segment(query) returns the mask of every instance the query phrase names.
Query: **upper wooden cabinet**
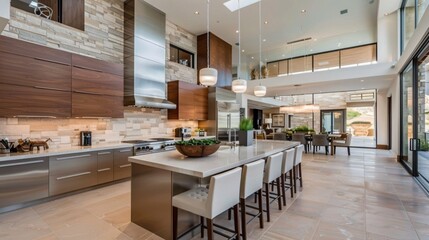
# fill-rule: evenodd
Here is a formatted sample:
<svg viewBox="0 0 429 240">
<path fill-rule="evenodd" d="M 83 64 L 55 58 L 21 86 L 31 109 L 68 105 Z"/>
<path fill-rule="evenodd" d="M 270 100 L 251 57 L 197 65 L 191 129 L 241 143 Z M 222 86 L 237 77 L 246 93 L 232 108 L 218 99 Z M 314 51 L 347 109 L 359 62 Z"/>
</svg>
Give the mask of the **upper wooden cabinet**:
<svg viewBox="0 0 429 240">
<path fill-rule="evenodd" d="M 72 117 L 113 117 L 118 118 L 123 117 L 123 111 L 124 107 L 123 100 L 124 83 L 123 78 L 123 65 L 111 63 L 91 58 L 78 55 L 72 55 Z"/>
<path fill-rule="evenodd" d="M 123 65 L 110 63 L 92 58 L 82 56 L 5 37 L 0 36 L 0 117 L 13 117 L 17 116 L 38 117 L 123 117 Z"/>
<path fill-rule="evenodd" d="M 218 73 L 217 87 L 227 87 L 231 86 L 232 82 L 232 46 L 218 37 L 212 33 L 210 33 L 209 41 L 210 45 L 209 60 L 210 58 L 210 67 L 217 69 Z M 198 71 L 203 68 L 207 68 L 207 34 L 203 34 L 197 37 L 197 65 Z"/>
<path fill-rule="evenodd" d="M 168 100 L 176 104 L 177 108 L 168 110 L 168 119 L 181 120 L 208 120 L 208 88 L 202 86 L 181 81 L 173 81 L 168 83 Z"/>
</svg>

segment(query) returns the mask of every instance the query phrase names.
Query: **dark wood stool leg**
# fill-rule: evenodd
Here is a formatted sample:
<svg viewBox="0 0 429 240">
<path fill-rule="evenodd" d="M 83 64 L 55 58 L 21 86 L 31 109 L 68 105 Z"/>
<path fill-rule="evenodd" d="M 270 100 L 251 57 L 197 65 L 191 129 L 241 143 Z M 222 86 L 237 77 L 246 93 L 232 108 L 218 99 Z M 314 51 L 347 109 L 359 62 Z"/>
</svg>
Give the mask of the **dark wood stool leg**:
<svg viewBox="0 0 429 240">
<path fill-rule="evenodd" d="M 235 232 L 237 235 L 235 239 L 240 239 L 240 228 L 239 224 L 240 226 L 239 217 L 239 204 L 236 204 L 234 207 L 234 224 Z"/>
<path fill-rule="evenodd" d="M 289 172 L 290 182 L 290 186 L 291 198 L 293 198 L 294 191 L 293 178 L 293 171 L 292 168 Z"/>
<path fill-rule="evenodd" d="M 280 177 L 276 179 L 277 187 L 278 200 L 278 204 L 279 210 L 282 210 L 282 194 L 281 190 Z"/>
<path fill-rule="evenodd" d="M 258 195 L 257 197 L 258 193 L 255 193 L 254 196 L 254 203 L 257 203 L 257 199 Z"/>
<path fill-rule="evenodd" d="M 297 191 L 297 186 L 296 177 L 297 179 L 296 173 L 297 175 L 296 170 L 296 166 L 294 166 L 293 169 L 293 179 L 294 185 L 293 183 L 294 187 L 294 193 L 298 192 Z"/>
<path fill-rule="evenodd" d="M 213 221 L 212 219 L 208 219 L 207 217 L 206 221 L 207 219 L 207 228 L 208 236 L 208 240 L 212 240 L 214 239 L 213 236 L 214 235 L 213 232 Z"/>
<path fill-rule="evenodd" d="M 201 227 L 200 226 L 201 234 L 200 232 L 201 238 L 204 238 L 204 217 L 200 217 L 200 221 Z"/>
<path fill-rule="evenodd" d="M 270 193 L 269 184 L 267 183 L 265 183 L 266 199 L 266 206 L 267 218 L 267 222 L 270 222 L 270 199 L 269 195 Z"/>
<path fill-rule="evenodd" d="M 178 222 L 178 209 L 177 207 L 173 207 L 173 239 L 175 240 L 177 239 L 177 235 L 178 227 L 177 228 Z"/>
<path fill-rule="evenodd" d="M 240 202 L 241 216 L 241 224 L 242 236 L 243 240 L 246 240 L 247 238 L 247 229 L 246 224 L 247 226 L 246 215 L 246 208 L 245 199 L 240 198 Z"/>
<path fill-rule="evenodd" d="M 229 209 L 228 212 L 228 220 L 231 220 L 232 216 L 231 213 L 231 209 Z"/>
<path fill-rule="evenodd" d="M 258 203 L 260 215 L 259 218 L 260 224 L 260 228 L 264 228 L 263 217 L 263 211 L 262 194 L 262 190 L 261 188 L 258 192 L 258 197 L 259 201 Z"/>
<path fill-rule="evenodd" d="M 286 194 L 285 187 L 286 187 L 285 183 L 286 173 L 284 174 L 282 174 L 281 179 L 282 194 L 283 200 L 283 205 L 286 206 Z"/>
<path fill-rule="evenodd" d="M 300 162 L 298 166 L 299 168 L 299 172 L 300 182 L 300 186 L 302 189 L 303 185 L 302 170 L 302 165 Z"/>
<path fill-rule="evenodd" d="M 325 146 L 325 155 L 328 155 L 329 151 L 329 146 Z"/>
<path fill-rule="evenodd" d="M 350 156 L 350 146 L 347 147 L 348 151 L 348 155 Z"/>
</svg>

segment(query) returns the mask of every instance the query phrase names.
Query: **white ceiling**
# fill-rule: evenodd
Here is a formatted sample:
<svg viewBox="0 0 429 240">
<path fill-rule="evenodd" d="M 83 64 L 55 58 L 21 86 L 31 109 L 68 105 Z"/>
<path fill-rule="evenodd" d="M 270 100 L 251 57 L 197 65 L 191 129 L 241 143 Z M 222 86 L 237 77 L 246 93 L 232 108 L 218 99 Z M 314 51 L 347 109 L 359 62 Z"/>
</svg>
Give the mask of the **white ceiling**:
<svg viewBox="0 0 429 240">
<path fill-rule="evenodd" d="M 376 42 L 378 0 L 262 0 L 262 22 L 268 21 L 268 24 L 262 24 L 262 39 L 267 39 L 262 44 L 262 61 L 270 61 L 277 60 L 282 58 L 318 52 Z M 144 0 L 166 13 L 167 19 L 194 34 L 198 35 L 206 32 L 206 0 Z M 238 11 L 230 12 L 223 4 L 227 0 L 210 0 L 211 32 L 233 45 L 238 42 L 238 35 L 236 31 L 238 27 Z M 257 3 L 241 9 L 241 47 L 245 50 L 243 58 L 254 56 L 256 62 L 259 57 L 259 4 Z M 298 44 L 287 45 L 285 43 L 311 36 L 313 40 Z M 347 14 L 341 15 L 340 11 L 345 9 L 349 10 Z M 239 50 L 234 50 L 236 56 Z M 197 16 L 194 11 L 200 12 Z M 300 12 L 305 9 L 305 13 Z"/>
</svg>

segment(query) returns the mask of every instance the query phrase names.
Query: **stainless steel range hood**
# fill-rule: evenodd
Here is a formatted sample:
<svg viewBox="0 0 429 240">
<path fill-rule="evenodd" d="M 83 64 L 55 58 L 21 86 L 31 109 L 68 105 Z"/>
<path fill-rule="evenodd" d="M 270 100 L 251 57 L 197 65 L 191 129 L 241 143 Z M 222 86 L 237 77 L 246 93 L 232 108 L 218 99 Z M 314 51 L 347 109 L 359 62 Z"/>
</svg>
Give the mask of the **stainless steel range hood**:
<svg viewBox="0 0 429 240">
<path fill-rule="evenodd" d="M 166 58 L 165 39 L 165 31 L 166 19 L 164 13 L 142 0 L 127 0 L 124 4 L 124 18 L 125 22 L 124 41 L 125 48 L 124 49 L 125 80 L 124 89 L 124 102 L 126 106 L 150 107 L 155 108 L 175 109 L 177 105 L 166 100 L 166 88 L 165 65 Z"/>
</svg>

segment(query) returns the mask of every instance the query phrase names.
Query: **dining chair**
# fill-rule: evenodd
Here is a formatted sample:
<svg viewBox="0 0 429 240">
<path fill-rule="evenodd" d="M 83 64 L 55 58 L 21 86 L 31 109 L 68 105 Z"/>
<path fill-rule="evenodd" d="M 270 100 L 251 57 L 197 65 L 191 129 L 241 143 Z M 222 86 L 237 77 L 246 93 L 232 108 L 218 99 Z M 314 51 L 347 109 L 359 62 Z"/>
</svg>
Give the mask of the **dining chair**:
<svg viewBox="0 0 429 240">
<path fill-rule="evenodd" d="M 336 140 L 333 140 L 334 150 L 334 155 L 336 152 L 336 147 L 346 147 L 348 152 L 348 155 L 350 155 L 350 147 L 352 138 L 352 134 L 347 133 L 345 138 Z"/>
<path fill-rule="evenodd" d="M 281 140 L 285 141 L 287 140 L 287 136 L 286 133 L 274 133 L 273 140 Z"/>
<path fill-rule="evenodd" d="M 312 140 L 313 148 L 313 154 L 317 151 L 316 147 L 322 146 L 320 147 L 325 147 L 325 154 L 328 155 L 329 151 L 329 144 L 328 135 L 326 134 L 314 134 L 313 137 L 313 142 Z"/>
<path fill-rule="evenodd" d="M 308 143 L 305 137 L 305 134 L 303 133 L 293 133 L 292 136 L 292 141 L 296 141 L 301 143 L 302 144 L 303 144 L 305 152 L 306 154 L 308 151 Z"/>
<path fill-rule="evenodd" d="M 211 177 L 210 182 L 209 189 L 202 187 L 192 189 L 177 195 L 173 196 L 172 200 L 173 210 L 173 239 L 176 240 L 178 236 L 178 208 L 194 214 L 200 216 L 202 221 L 201 237 L 204 237 L 203 227 L 205 218 L 207 222 L 208 239 L 212 240 L 214 232 L 213 225 L 213 219 L 233 206 L 234 212 L 234 226 L 235 234 L 232 238 L 239 239 L 240 231 L 238 213 L 239 198 L 240 200 L 241 168 L 237 168 Z"/>
</svg>

